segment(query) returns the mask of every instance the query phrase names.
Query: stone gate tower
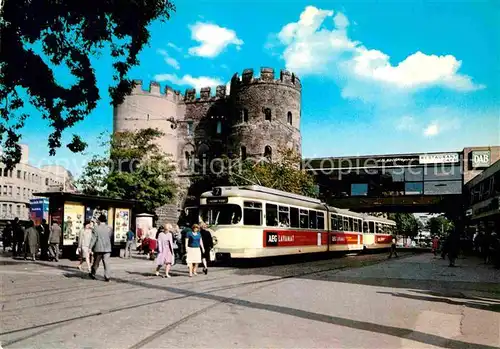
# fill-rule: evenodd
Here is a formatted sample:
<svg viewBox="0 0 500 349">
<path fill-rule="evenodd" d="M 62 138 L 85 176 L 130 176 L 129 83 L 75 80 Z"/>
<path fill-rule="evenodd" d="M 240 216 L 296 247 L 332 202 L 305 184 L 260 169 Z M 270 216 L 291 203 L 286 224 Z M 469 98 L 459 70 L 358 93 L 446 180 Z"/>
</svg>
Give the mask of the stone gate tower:
<svg viewBox="0 0 500 349">
<path fill-rule="evenodd" d="M 210 87 L 202 88 L 199 92 L 199 98 L 195 89 L 187 89 L 184 95 L 167 87 L 162 92 L 158 83 L 152 82 L 147 90 L 143 90 L 142 81 L 136 81 L 136 86 L 130 95 L 126 97 L 123 103 L 114 109 L 114 132 L 129 130 L 133 131 L 146 128 L 157 128 L 166 135 L 159 141 L 159 146 L 176 164 L 176 176 L 182 192 L 175 204 L 166 206 L 157 212 L 161 221 L 176 221 L 185 201 L 187 190 L 190 186 L 191 166 L 194 160 L 218 157 L 225 154 L 247 157 L 266 156 L 277 160 L 279 146 L 292 148 L 301 155 L 300 119 L 301 115 L 301 83 L 298 77 L 283 69 L 277 79 L 272 68 L 260 68 L 260 77 L 254 77 L 253 69 L 245 69 L 241 77 L 237 74 L 232 77 L 230 85 L 230 94 L 226 94 L 226 85 L 217 86 L 213 96 Z"/>
</svg>

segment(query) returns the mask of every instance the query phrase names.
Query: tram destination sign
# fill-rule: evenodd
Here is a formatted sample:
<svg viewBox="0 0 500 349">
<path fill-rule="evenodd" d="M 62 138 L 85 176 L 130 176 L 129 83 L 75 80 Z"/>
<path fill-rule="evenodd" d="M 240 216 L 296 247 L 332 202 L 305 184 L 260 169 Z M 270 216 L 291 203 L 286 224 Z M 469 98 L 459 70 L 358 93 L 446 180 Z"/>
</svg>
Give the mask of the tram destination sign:
<svg viewBox="0 0 500 349">
<path fill-rule="evenodd" d="M 228 203 L 228 198 L 226 197 L 210 197 L 208 198 L 207 199 L 207 204 L 224 204 Z"/>
</svg>

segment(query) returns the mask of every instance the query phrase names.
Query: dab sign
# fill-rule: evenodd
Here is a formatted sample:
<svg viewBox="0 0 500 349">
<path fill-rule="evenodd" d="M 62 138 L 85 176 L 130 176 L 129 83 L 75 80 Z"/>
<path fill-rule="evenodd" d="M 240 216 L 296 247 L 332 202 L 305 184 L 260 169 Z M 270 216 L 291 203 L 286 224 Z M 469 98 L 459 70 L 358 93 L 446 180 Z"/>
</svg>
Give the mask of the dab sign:
<svg viewBox="0 0 500 349">
<path fill-rule="evenodd" d="M 489 167 L 490 165 L 491 160 L 490 156 L 490 152 L 489 150 L 487 151 L 473 151 L 472 154 L 472 168 L 482 168 Z"/>
</svg>

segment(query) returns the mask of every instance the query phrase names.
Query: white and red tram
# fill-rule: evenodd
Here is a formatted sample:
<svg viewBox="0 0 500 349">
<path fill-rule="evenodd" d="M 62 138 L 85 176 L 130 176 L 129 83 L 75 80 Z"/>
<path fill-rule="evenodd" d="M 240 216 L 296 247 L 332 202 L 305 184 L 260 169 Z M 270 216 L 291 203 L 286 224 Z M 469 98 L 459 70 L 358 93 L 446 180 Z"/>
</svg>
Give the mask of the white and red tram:
<svg viewBox="0 0 500 349">
<path fill-rule="evenodd" d="M 388 220 L 369 216 L 328 206 L 317 199 L 259 186 L 241 186 L 239 187 L 216 187 L 210 192 L 203 193 L 200 198 L 200 220 L 210 225 L 216 242 L 214 247 L 217 257 L 251 258 L 335 251 L 361 251 L 365 249 L 387 248 L 386 240 L 390 242 L 395 222 Z M 370 221 L 374 223 L 373 228 L 380 227 L 380 231 L 370 231 Z M 383 242 L 379 237 L 384 237 Z"/>
</svg>

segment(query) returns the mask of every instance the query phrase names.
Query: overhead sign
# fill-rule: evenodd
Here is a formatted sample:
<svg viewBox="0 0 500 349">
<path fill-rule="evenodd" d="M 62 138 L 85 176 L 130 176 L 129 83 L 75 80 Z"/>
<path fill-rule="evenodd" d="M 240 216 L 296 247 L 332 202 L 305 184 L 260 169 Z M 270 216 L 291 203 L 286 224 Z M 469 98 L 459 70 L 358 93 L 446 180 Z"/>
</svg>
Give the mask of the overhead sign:
<svg viewBox="0 0 500 349">
<path fill-rule="evenodd" d="M 490 151 L 488 150 L 486 151 L 473 151 L 472 154 L 472 168 L 482 168 L 489 167 L 491 163 Z"/>
<path fill-rule="evenodd" d="M 419 155 L 419 163 L 422 164 L 428 164 L 449 163 L 455 163 L 459 162 L 459 154 L 457 153 L 439 153 L 437 154 L 425 154 Z"/>
</svg>

